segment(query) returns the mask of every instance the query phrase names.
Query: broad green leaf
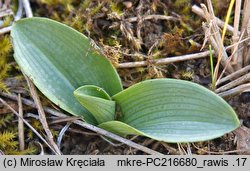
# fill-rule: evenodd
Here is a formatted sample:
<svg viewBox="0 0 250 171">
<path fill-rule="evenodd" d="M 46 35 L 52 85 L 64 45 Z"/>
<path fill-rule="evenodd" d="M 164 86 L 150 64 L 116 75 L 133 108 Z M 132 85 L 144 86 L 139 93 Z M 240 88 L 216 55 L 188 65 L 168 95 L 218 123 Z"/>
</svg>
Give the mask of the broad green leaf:
<svg viewBox="0 0 250 171">
<path fill-rule="evenodd" d="M 85 120 L 91 123 L 96 123 L 96 121 L 92 115 L 77 101 L 73 95 L 73 91 L 77 88 L 84 85 L 95 85 L 106 90 L 109 95 L 113 95 L 121 91 L 122 87 L 120 79 L 116 71 L 107 59 L 94 50 L 90 43 L 90 40 L 80 33 L 65 25 L 49 19 L 43 18 L 31 18 L 20 20 L 13 24 L 11 35 L 13 39 L 14 55 L 16 61 L 27 76 L 32 79 L 35 84 L 43 94 L 60 107 L 72 114 L 80 116 L 84 116 Z"/>
<path fill-rule="evenodd" d="M 118 121 L 107 121 L 109 122 L 105 122 L 97 126 L 111 132 L 119 135 L 124 136 L 129 135 L 127 134 L 139 135 L 148 136 L 138 130 L 130 126 L 125 123 Z"/>
<path fill-rule="evenodd" d="M 110 96 L 101 88 L 93 85 L 85 85 L 87 86 L 83 86 L 74 91 L 74 94 L 77 99 L 87 110 L 91 112 L 91 113 L 95 118 L 97 120 L 98 124 L 105 122 L 114 120 L 115 112 L 115 102 L 111 100 Z"/>
<path fill-rule="evenodd" d="M 235 129 L 239 126 L 239 121 L 234 111 L 222 98 L 205 88 L 197 84 L 181 80 L 167 79 L 156 79 L 154 80 L 150 80 L 139 83 L 113 96 L 113 98 L 120 107 L 123 115 L 120 121 L 125 123 L 151 138 L 168 142 L 192 142 L 208 140 L 219 137 Z M 130 134 L 129 128 L 127 134 Z"/>
</svg>

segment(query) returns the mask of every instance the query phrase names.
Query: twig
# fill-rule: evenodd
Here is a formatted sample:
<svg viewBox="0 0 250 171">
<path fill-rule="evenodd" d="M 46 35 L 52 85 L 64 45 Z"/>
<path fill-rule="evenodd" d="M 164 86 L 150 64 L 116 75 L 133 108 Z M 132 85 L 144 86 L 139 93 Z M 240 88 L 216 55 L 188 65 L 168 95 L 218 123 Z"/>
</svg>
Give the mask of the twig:
<svg viewBox="0 0 250 171">
<path fill-rule="evenodd" d="M 30 124 L 15 111 L 12 107 L 1 98 L 0 97 L 0 102 L 9 108 L 17 117 L 22 119 L 25 124 L 41 139 L 54 153 L 56 153 L 49 143 L 33 128 Z M 18 98 L 16 95 L 15 99 L 17 100 Z"/>
<path fill-rule="evenodd" d="M 205 33 L 214 49 L 215 49 L 217 56 L 217 61 L 216 66 L 214 70 L 214 77 L 216 81 L 217 79 L 218 73 L 220 64 L 221 64 L 225 67 L 227 63 L 228 57 L 225 47 L 223 45 L 224 34 L 221 36 L 219 27 L 215 21 L 215 17 L 211 0 L 207 0 L 207 2 L 208 10 L 205 4 L 201 4 L 202 9 L 204 12 L 205 18 L 209 27 L 205 26 L 203 26 Z M 226 68 L 229 73 L 231 73 L 234 71 L 230 63 L 229 63 Z"/>
<path fill-rule="evenodd" d="M 243 9 L 242 12 L 243 10 L 242 21 L 241 27 L 240 29 L 242 35 L 243 33 L 243 38 L 249 37 L 248 36 L 249 34 L 247 30 L 248 30 L 249 19 L 250 13 L 250 0 L 245 0 L 244 3 Z M 239 52 L 239 56 L 243 56 L 243 66 L 244 66 L 248 65 L 250 61 L 250 57 L 249 57 L 250 55 L 248 53 L 248 49 L 249 47 L 246 42 L 245 44 L 240 45 L 240 49 L 241 47 L 245 47 L 243 48 L 245 49 Z"/>
<path fill-rule="evenodd" d="M 11 26 L 7 26 L 9 27 L 5 27 L 1 29 L 0 30 L 0 35 L 3 34 L 7 33 L 11 31 Z"/>
<path fill-rule="evenodd" d="M 204 12 L 201 8 L 196 5 L 193 5 L 192 7 L 192 11 L 198 15 L 204 18 L 205 18 L 205 16 Z M 224 27 L 225 23 L 225 22 L 216 17 L 215 16 L 215 20 L 219 27 L 220 26 L 222 28 Z M 234 28 L 232 26 L 228 25 L 227 26 L 227 30 L 231 32 L 232 33 L 234 32 Z M 241 32 L 238 32 L 238 36 L 240 33 Z"/>
<path fill-rule="evenodd" d="M 244 1 L 243 12 L 243 18 L 242 16 L 243 20 L 242 18 L 241 32 L 243 32 L 244 29 L 245 31 L 248 24 L 250 13 L 250 7 L 249 9 L 250 5 L 250 0 L 246 0 Z"/>
<path fill-rule="evenodd" d="M 84 135 L 87 136 L 85 135 L 92 136 L 100 136 L 100 135 L 96 133 L 91 131 L 92 132 L 83 131 L 79 129 L 75 128 L 77 129 L 71 128 L 67 129 L 71 132 Z M 54 125 L 53 128 L 56 129 L 61 130 L 63 127 L 64 126 L 58 125 Z"/>
<path fill-rule="evenodd" d="M 0 151 L 0 155 L 5 155 L 3 151 L 1 149 Z"/>
<path fill-rule="evenodd" d="M 146 153 L 154 155 L 161 155 L 161 153 L 155 151 L 143 146 L 133 142 L 127 139 L 121 137 L 115 134 L 111 133 L 107 131 L 92 125 L 88 124 L 88 123 L 77 120 L 77 121 L 74 122 L 74 123 L 83 127 L 89 129 L 98 133 L 102 135 L 113 139 L 123 143 L 129 146 L 140 150 Z"/>
<path fill-rule="evenodd" d="M 80 119 L 80 117 L 72 116 L 74 117 L 70 117 L 64 118 L 66 117 L 62 118 L 57 118 L 56 120 L 49 122 L 50 126 L 52 124 L 55 124 L 63 122 L 70 122 L 74 121 L 78 119 Z"/>
<path fill-rule="evenodd" d="M 15 16 L 15 21 L 16 21 L 20 19 L 21 19 L 23 11 L 23 0 L 18 0 L 18 9 Z"/>
<path fill-rule="evenodd" d="M 192 155 L 192 151 L 191 148 L 190 143 L 187 143 L 187 155 Z"/>
<path fill-rule="evenodd" d="M 164 142 L 161 142 L 161 143 L 170 153 L 171 154 L 176 155 L 180 155 L 180 152 L 176 149 L 172 147 L 168 144 Z"/>
<path fill-rule="evenodd" d="M 241 40 L 243 37 L 243 35 L 241 35 L 239 41 L 236 43 L 232 45 L 236 45 L 232 47 L 236 47 L 233 49 L 233 51 L 230 56 L 228 60 L 227 61 L 225 66 L 220 74 L 220 75 L 216 81 L 216 85 L 218 83 L 224 74 L 228 65 L 230 64 L 233 57 L 234 57 L 235 53 L 238 53 L 237 49 L 238 51 L 239 49 L 239 51 L 243 49 L 244 48 L 238 48 L 240 43 L 242 40 Z M 239 58 L 240 59 L 236 59 L 240 61 L 238 62 L 243 62 L 239 60 L 241 59 Z M 240 65 L 239 69 L 240 68 L 243 66 L 239 64 Z M 236 65 L 236 69 L 238 69 L 237 67 Z M 235 72 L 234 70 L 233 74 Z"/>
<path fill-rule="evenodd" d="M 181 155 L 187 155 L 186 151 L 185 150 L 181 144 L 182 143 L 177 143 L 178 148 Z"/>
<path fill-rule="evenodd" d="M 236 95 L 240 94 L 245 91 L 248 90 L 250 90 L 250 83 L 246 84 L 243 84 L 239 86 L 223 92 L 217 94 L 220 96 L 226 99 L 228 99 Z"/>
<path fill-rule="evenodd" d="M 150 63 L 149 62 L 154 64 L 156 65 L 167 64 L 171 63 L 184 61 L 189 60 L 203 58 L 209 56 L 210 52 L 209 51 L 206 51 L 202 52 L 193 54 L 183 55 L 175 57 L 170 57 L 158 59 L 155 60 L 145 61 L 132 62 L 122 63 L 118 64 L 117 68 L 126 68 L 139 67 L 146 66 Z"/>
<path fill-rule="evenodd" d="M 13 13 L 11 9 L 7 9 L 2 11 L 0 9 L 0 18 L 11 15 L 13 15 Z"/>
<path fill-rule="evenodd" d="M 37 107 L 39 115 L 39 119 L 47 135 L 47 138 L 49 142 L 59 156 L 61 154 L 60 150 L 54 141 L 53 136 L 53 135 L 50 130 L 46 119 L 45 113 L 40 100 L 37 93 L 34 85 L 29 78 L 25 76 L 27 82 L 32 96 Z"/>
<path fill-rule="evenodd" d="M 240 21 L 241 5 L 241 0 L 236 0 L 235 12 L 234 17 L 234 29 L 232 38 L 232 42 L 233 44 L 237 43 L 237 42 L 239 39 L 239 25 Z M 232 48 L 232 52 L 236 51 L 232 58 L 232 65 L 235 65 L 235 69 L 238 70 L 241 68 L 242 68 L 243 61 L 243 57 L 238 55 L 237 48 L 238 50 L 238 46 L 236 46 Z"/>
<path fill-rule="evenodd" d="M 193 54 L 183 55 L 171 57 L 163 58 L 154 60 L 146 61 L 130 62 L 122 63 L 118 64 L 117 68 L 128 68 L 139 67 L 146 66 L 150 63 L 152 63 L 156 65 L 159 65 L 172 63 L 185 61 L 187 60 L 198 59 L 206 57 L 210 55 L 210 51 L 203 51 L 205 52 L 201 52 Z M 228 49 L 237 45 L 236 43 L 235 45 L 231 45 L 226 47 L 225 49 Z M 249 39 L 245 39 L 243 40 L 237 43 L 242 43 Z M 148 56 L 144 55 L 143 56 L 144 58 L 148 58 Z M 125 55 L 129 55 L 131 54 L 126 54 L 122 53 Z M 136 56 L 138 54 L 136 54 L 132 56 Z M 214 53 L 214 51 L 211 52 Z M 140 53 L 139 55 L 141 55 Z"/>
<path fill-rule="evenodd" d="M 174 21 L 178 20 L 178 19 L 172 16 L 158 15 L 146 15 L 148 16 L 143 16 L 142 19 L 145 20 L 153 20 L 151 19 L 158 20 L 174 20 Z M 138 19 L 138 17 L 130 17 L 132 18 L 125 19 L 125 21 L 130 22 L 136 22 Z"/>
<path fill-rule="evenodd" d="M 24 0 L 19 0 L 18 10 L 15 16 L 15 20 L 19 20 L 20 19 L 22 15 L 23 4 L 22 1 Z M 0 30 L 0 36 L 2 34 L 9 33 L 11 30 L 11 26 L 6 27 L 2 28 Z"/>
<path fill-rule="evenodd" d="M 143 4 L 144 4 L 143 0 L 140 0 L 138 6 L 136 7 L 137 21 L 136 33 L 137 37 L 140 41 L 141 42 L 143 42 L 141 35 L 141 29 L 143 24 L 141 23 L 143 23 L 142 12 Z"/>
<path fill-rule="evenodd" d="M 214 92 L 218 93 L 228 90 L 234 87 L 244 83 L 250 80 L 250 73 L 248 73 L 238 78 L 233 81 L 229 82 L 228 84 L 224 85 L 221 87 L 215 90 L 217 91 Z"/>
<path fill-rule="evenodd" d="M 33 15 L 30 4 L 29 0 L 21 0 L 23 1 L 23 5 L 25 10 L 26 16 L 28 18 L 33 17 Z"/>
<path fill-rule="evenodd" d="M 238 70 L 231 74 L 226 76 L 227 77 L 225 77 L 221 79 L 220 80 L 217 84 L 218 85 L 219 85 L 234 78 L 236 78 L 242 75 L 250 70 L 250 65 L 249 65 L 245 67 L 239 70 Z"/>
<path fill-rule="evenodd" d="M 19 117 L 18 120 L 18 130 L 19 146 L 19 147 L 22 152 L 25 148 L 24 137 L 24 124 L 22 119 L 21 118 L 23 118 L 23 108 L 21 99 L 21 95 L 19 93 L 18 95 L 18 101 L 19 113 L 20 119 Z"/>
<path fill-rule="evenodd" d="M 49 142 L 59 156 L 61 153 L 61 152 L 59 148 L 55 142 L 53 138 L 53 135 L 50 130 L 46 119 L 45 113 L 40 100 L 37 93 L 34 85 L 30 79 L 26 76 L 25 77 L 25 78 L 27 82 L 32 96 L 36 105 L 38 110 L 39 116 L 40 121 L 47 135 L 47 138 Z M 23 0 L 23 4 L 25 11 L 27 19 L 28 18 L 34 17 L 30 6 L 29 0 Z"/>
<path fill-rule="evenodd" d="M 92 125 L 82 121 L 76 120 L 78 121 L 74 121 L 74 123 L 83 127 L 89 130 L 93 131 L 102 135 L 110 138 L 123 143 L 127 145 L 142 151 L 148 154 L 156 155 L 160 155 L 162 154 L 158 152 L 138 144 L 126 139 L 114 134 L 109 132 L 105 130 Z M 48 107 L 44 107 L 44 111 L 45 111 L 55 116 L 60 117 L 68 117 L 68 116 L 62 113 Z M 37 108 L 33 101 L 23 98 L 22 99 L 23 104 L 36 108 Z M 17 100 L 17 97 L 18 96 L 1 92 L 0 91 L 0 95 L 1 95 L 8 98 L 13 100 Z"/>
</svg>

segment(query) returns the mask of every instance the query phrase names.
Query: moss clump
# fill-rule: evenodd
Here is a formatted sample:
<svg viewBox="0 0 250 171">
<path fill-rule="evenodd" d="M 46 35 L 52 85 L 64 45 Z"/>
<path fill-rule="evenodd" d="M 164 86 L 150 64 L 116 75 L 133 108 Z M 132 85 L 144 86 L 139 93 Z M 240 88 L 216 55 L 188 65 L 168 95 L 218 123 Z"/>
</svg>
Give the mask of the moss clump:
<svg viewBox="0 0 250 171">
<path fill-rule="evenodd" d="M 8 65 L 8 60 L 12 47 L 11 45 L 9 36 L 0 36 L 0 91 L 3 91 L 8 92 L 8 88 L 7 87 L 3 81 L 8 75 L 8 71 L 9 71 L 11 67 L 9 63 Z"/>
</svg>

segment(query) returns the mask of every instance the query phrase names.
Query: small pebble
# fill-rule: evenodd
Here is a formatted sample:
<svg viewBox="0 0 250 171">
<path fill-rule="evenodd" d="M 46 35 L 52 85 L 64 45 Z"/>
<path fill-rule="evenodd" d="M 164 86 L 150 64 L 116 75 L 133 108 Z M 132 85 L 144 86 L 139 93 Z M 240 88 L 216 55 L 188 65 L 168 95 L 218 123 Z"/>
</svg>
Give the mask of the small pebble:
<svg viewBox="0 0 250 171">
<path fill-rule="evenodd" d="M 102 12 L 108 12 L 108 9 L 106 7 L 102 7 L 101 11 L 102 9 Z"/>
<path fill-rule="evenodd" d="M 123 4 L 127 9 L 130 9 L 133 5 L 131 1 L 124 1 Z"/>
</svg>

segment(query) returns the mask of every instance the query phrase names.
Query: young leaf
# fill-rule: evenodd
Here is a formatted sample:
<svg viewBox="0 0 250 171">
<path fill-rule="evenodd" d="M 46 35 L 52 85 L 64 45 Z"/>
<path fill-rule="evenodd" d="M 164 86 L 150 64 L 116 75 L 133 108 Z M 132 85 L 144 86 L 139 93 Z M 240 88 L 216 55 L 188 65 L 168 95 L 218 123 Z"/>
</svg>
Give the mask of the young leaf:
<svg viewBox="0 0 250 171">
<path fill-rule="evenodd" d="M 99 127 L 116 134 L 118 134 L 122 136 L 125 136 L 129 134 L 137 135 L 148 136 L 138 130 L 132 127 L 125 123 L 118 121 L 107 121 L 109 122 L 105 122 L 97 126 Z"/>
<path fill-rule="evenodd" d="M 106 90 L 111 96 L 123 90 L 120 79 L 116 71 L 108 60 L 96 52 L 90 43 L 89 39 L 80 33 L 65 25 L 49 19 L 43 18 L 35 18 L 22 19 L 13 24 L 11 34 L 13 39 L 14 51 L 15 52 L 14 56 L 21 69 L 27 76 L 31 78 L 40 91 L 53 102 L 71 114 L 84 116 L 85 120 L 91 123 L 96 123 L 96 121 L 92 115 L 77 101 L 73 95 L 73 91 L 77 88 L 84 85 L 96 85 Z"/>
<path fill-rule="evenodd" d="M 78 101 L 87 109 L 88 109 L 95 118 L 97 120 L 98 124 L 105 122 L 114 120 L 115 110 L 115 102 L 111 100 L 110 96 L 102 89 L 99 87 L 91 85 L 85 85 L 87 86 L 83 86 L 74 91 L 74 94 Z"/>
<path fill-rule="evenodd" d="M 154 80 L 150 80 L 139 83 L 113 96 L 113 98 L 120 107 L 123 115 L 120 121 L 125 123 L 134 128 L 145 135 L 154 139 L 169 142 L 192 142 L 208 140 L 219 137 L 235 129 L 239 126 L 239 121 L 233 109 L 221 98 L 207 89 L 197 84 L 186 81 L 170 79 L 156 79 Z M 127 134 L 131 134 L 131 133 L 129 128 Z"/>
</svg>

